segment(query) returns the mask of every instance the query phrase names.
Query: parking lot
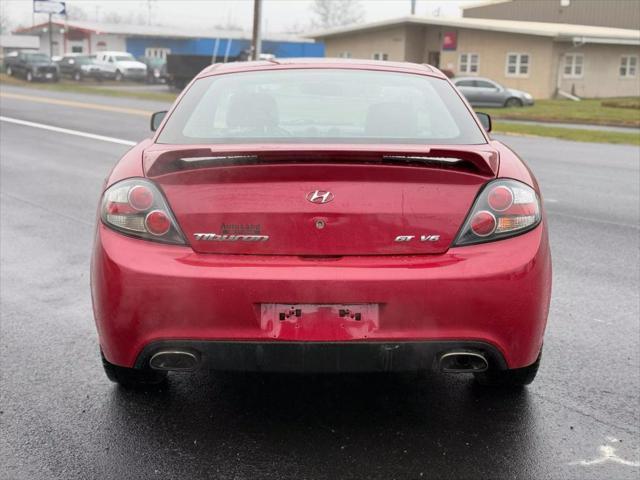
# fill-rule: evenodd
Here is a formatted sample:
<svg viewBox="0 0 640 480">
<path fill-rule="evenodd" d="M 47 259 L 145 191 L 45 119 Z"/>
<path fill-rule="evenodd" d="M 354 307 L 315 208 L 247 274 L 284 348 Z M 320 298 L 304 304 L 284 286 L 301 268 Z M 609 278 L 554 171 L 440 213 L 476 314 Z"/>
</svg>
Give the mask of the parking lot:
<svg viewBox="0 0 640 480">
<path fill-rule="evenodd" d="M 168 388 L 156 393 L 137 393 L 118 388 L 103 375 L 92 316 L 89 283 L 89 261 L 97 205 L 104 178 L 128 146 L 148 135 L 149 113 L 168 107 L 162 103 L 3 86 L 0 92 L 1 293 L 0 358 L 2 364 L 0 422 L 0 478 L 114 478 L 378 478 L 382 479 L 459 478 L 637 479 L 640 474 L 640 304 L 639 283 L 640 152 L 637 146 L 580 143 L 530 137 L 500 136 L 528 162 L 540 182 L 549 219 L 554 267 L 553 297 L 540 373 L 534 384 L 518 392 L 480 389 L 467 376 L 415 375 L 228 375 L 216 374 L 172 375 Z"/>
</svg>

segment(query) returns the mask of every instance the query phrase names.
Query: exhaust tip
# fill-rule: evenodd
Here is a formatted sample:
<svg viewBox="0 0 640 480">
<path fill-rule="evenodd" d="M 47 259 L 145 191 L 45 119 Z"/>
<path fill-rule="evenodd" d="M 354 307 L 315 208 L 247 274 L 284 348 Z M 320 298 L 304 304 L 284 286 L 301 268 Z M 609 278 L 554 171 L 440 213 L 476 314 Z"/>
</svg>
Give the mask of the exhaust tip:
<svg viewBox="0 0 640 480">
<path fill-rule="evenodd" d="M 167 371 L 190 371 L 194 370 L 198 367 L 200 360 L 199 356 L 196 352 L 185 350 L 162 350 L 155 353 L 150 359 L 149 364 L 152 369 Z"/>
<path fill-rule="evenodd" d="M 486 371 L 488 368 L 488 362 L 486 358 L 482 353 L 465 351 L 455 351 L 453 352 L 448 352 L 442 355 L 439 362 L 441 371 L 448 373 L 477 373 Z"/>
</svg>

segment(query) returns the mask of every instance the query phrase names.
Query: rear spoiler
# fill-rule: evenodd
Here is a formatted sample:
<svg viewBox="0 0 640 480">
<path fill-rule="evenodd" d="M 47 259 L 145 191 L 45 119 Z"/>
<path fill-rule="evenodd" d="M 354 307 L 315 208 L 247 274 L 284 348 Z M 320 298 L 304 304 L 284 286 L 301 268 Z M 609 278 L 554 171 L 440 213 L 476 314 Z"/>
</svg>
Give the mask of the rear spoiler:
<svg viewBox="0 0 640 480">
<path fill-rule="evenodd" d="M 440 146 L 428 148 L 420 146 L 399 149 L 397 145 L 388 146 L 372 145 L 347 145 L 331 148 L 324 145 L 305 146 L 295 145 L 273 145 L 256 148 L 250 145 L 236 145 L 217 148 L 208 147 L 156 145 L 144 152 L 143 161 L 144 173 L 151 178 L 187 170 L 235 165 L 246 165 L 272 163 L 352 163 L 401 164 L 470 171 L 483 176 L 496 177 L 499 164 L 498 152 L 487 146 L 482 148 L 465 146 Z"/>
</svg>

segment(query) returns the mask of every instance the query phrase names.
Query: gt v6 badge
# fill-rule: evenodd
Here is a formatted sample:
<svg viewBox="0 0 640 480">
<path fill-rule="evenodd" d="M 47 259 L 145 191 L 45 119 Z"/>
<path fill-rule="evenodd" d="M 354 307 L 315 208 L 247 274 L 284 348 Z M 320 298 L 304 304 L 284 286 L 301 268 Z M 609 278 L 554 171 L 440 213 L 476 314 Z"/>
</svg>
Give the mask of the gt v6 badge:
<svg viewBox="0 0 640 480">
<path fill-rule="evenodd" d="M 419 238 L 421 242 L 435 242 L 440 239 L 440 235 L 421 235 Z M 417 237 L 414 235 L 400 235 L 395 238 L 395 242 L 410 242 Z"/>
<path fill-rule="evenodd" d="M 208 241 L 237 242 L 264 242 L 269 239 L 269 235 L 248 235 L 222 234 L 222 235 L 214 233 L 195 233 L 194 236 L 196 240 Z"/>
</svg>

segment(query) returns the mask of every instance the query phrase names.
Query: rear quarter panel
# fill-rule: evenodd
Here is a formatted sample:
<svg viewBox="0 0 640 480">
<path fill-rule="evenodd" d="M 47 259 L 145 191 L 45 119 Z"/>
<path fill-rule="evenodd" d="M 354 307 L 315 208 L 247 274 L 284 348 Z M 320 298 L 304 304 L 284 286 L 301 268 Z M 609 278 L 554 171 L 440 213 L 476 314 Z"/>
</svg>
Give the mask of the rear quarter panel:
<svg viewBox="0 0 640 480">
<path fill-rule="evenodd" d="M 149 138 L 142 141 L 128 150 L 120 160 L 116 164 L 105 181 L 104 187 L 106 188 L 121 180 L 132 177 L 144 177 L 143 164 L 143 153 L 145 149 L 152 145 L 153 141 Z"/>
<path fill-rule="evenodd" d="M 490 144 L 499 153 L 500 163 L 497 178 L 511 178 L 522 182 L 532 187 L 540 194 L 539 185 L 532 171 L 522 158 L 510 148 L 501 142 L 493 139 Z"/>
</svg>

